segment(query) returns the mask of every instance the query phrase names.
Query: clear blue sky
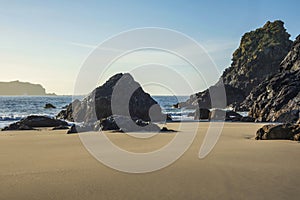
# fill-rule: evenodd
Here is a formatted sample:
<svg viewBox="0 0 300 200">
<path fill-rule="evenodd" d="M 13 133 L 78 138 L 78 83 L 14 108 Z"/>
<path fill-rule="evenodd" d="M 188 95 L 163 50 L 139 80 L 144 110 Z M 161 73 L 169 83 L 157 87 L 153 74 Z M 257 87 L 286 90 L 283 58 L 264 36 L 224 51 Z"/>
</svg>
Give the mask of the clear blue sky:
<svg viewBox="0 0 300 200">
<path fill-rule="evenodd" d="M 232 53 L 237 47 L 241 36 L 246 32 L 262 26 L 266 21 L 280 19 L 285 22 L 285 26 L 293 39 L 300 33 L 300 26 L 299 1 L 266 1 L 262 0 L 240 1 L 192 1 L 160 0 L 145 1 L 141 0 L 123 1 L 30 1 L 11 1 L 0 1 L 0 64 L 1 68 L 0 81 L 22 80 L 41 84 L 50 92 L 55 92 L 59 94 L 72 94 L 75 79 L 82 63 L 87 57 L 94 46 L 99 44 L 109 37 L 123 31 L 134 28 L 154 26 L 173 29 L 184 33 L 192 37 L 206 48 L 217 65 L 220 71 L 229 66 Z M 217 78 L 210 82 L 216 82 Z M 204 89 L 200 85 L 198 89 Z"/>
</svg>

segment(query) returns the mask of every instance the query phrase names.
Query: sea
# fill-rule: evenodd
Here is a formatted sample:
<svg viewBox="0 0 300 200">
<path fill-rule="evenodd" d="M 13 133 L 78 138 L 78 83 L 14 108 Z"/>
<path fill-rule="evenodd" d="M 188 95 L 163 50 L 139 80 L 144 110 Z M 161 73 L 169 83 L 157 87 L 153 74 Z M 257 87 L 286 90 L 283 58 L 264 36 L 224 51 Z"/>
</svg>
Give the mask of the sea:
<svg viewBox="0 0 300 200">
<path fill-rule="evenodd" d="M 73 96 L 0 96 L 0 128 L 4 128 L 6 126 L 30 115 L 41 115 L 45 116 L 54 117 L 66 106 L 71 103 L 74 98 Z M 188 116 L 189 114 L 194 112 L 196 110 L 190 109 L 177 109 L 172 107 L 175 103 L 186 101 L 189 97 L 187 96 L 152 96 L 158 103 L 161 107 L 163 113 L 170 114 L 172 119 L 184 121 L 185 120 L 193 120 L 193 117 Z M 53 109 L 45 109 L 44 107 L 47 102 L 57 107 Z M 82 99 L 84 96 L 77 96 L 76 99 Z"/>
</svg>

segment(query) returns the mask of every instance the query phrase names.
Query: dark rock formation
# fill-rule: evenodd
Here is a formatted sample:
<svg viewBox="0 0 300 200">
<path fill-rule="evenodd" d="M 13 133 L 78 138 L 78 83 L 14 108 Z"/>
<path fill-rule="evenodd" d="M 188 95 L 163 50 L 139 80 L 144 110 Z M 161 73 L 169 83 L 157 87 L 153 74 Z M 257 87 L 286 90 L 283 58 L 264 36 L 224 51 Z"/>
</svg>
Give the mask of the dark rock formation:
<svg viewBox="0 0 300 200">
<path fill-rule="evenodd" d="M 240 116 L 240 114 L 233 111 L 226 111 L 226 116 L 225 120 L 228 121 L 240 121 L 245 120 L 241 114 Z"/>
<path fill-rule="evenodd" d="M 254 118 L 250 117 L 244 117 L 238 113 L 234 112 L 234 111 L 218 109 L 213 109 L 210 111 L 209 109 L 203 108 L 199 108 L 201 109 L 197 109 L 194 114 L 194 118 L 195 120 L 206 119 L 214 121 L 214 120 L 221 121 L 243 122 L 254 122 L 255 120 Z"/>
<path fill-rule="evenodd" d="M 68 126 L 68 123 L 64 121 L 59 120 L 44 116 L 39 116 L 31 115 L 33 116 L 29 116 L 21 120 L 20 119 L 20 123 L 33 127 L 51 127 L 64 126 Z"/>
<path fill-rule="evenodd" d="M 44 107 L 46 109 L 54 109 L 57 108 L 53 105 L 49 103 L 46 103 Z"/>
<path fill-rule="evenodd" d="M 210 118 L 210 110 L 206 108 L 200 108 L 195 111 L 194 118 L 195 120 L 208 119 Z"/>
<path fill-rule="evenodd" d="M 130 117 L 123 116 L 119 116 L 113 115 L 115 116 L 110 116 L 106 118 L 103 118 L 93 123 L 86 123 L 82 125 L 72 125 L 68 132 L 67 131 L 68 134 L 92 131 L 110 131 L 123 132 L 121 133 L 128 132 L 159 132 L 160 128 L 156 125 L 150 122 L 147 122 L 140 120 L 133 121 Z"/>
<path fill-rule="evenodd" d="M 249 116 L 253 117 L 257 119 L 257 121 L 267 121 L 288 122 L 292 123 L 296 122 L 299 118 L 300 112 L 299 113 L 300 107 L 300 36 L 298 36 L 293 45 L 291 50 L 281 64 L 280 72 L 268 78 L 264 81 L 257 87 L 253 89 L 251 93 L 241 105 L 242 109 L 245 108 L 250 108 Z"/>
<path fill-rule="evenodd" d="M 73 124 L 67 132 L 67 134 L 69 134 L 78 133 L 76 127 L 77 126 Z"/>
<path fill-rule="evenodd" d="M 52 128 L 52 130 L 62 130 L 69 129 L 69 126 L 65 126 L 62 125 Z"/>
<path fill-rule="evenodd" d="M 65 110 L 60 111 L 56 117 L 58 119 L 64 119 L 70 121 L 74 121 L 73 115 L 76 119 L 81 119 L 83 120 L 86 114 L 85 112 L 84 114 L 84 109 L 81 109 L 81 104 L 80 100 L 76 99 L 73 102 L 67 106 Z"/>
<path fill-rule="evenodd" d="M 265 125 L 257 131 L 255 139 L 260 140 L 273 140 L 277 139 L 290 140 L 299 140 L 300 129 L 300 125 L 298 124 L 282 124 L 278 125 Z"/>
<path fill-rule="evenodd" d="M 53 127 L 64 126 L 68 126 L 68 123 L 60 120 L 54 119 L 47 117 L 43 116 L 39 116 L 31 115 L 33 116 L 29 116 L 15 123 L 11 124 L 3 129 L 2 129 L 3 131 L 8 130 L 33 130 L 33 127 Z"/>
<path fill-rule="evenodd" d="M 226 93 L 227 106 L 231 106 L 236 107 L 247 97 L 252 89 L 257 86 L 269 76 L 271 76 L 278 72 L 280 67 L 280 63 L 287 54 L 291 47 L 292 43 L 289 39 L 290 35 L 286 31 L 283 21 L 276 21 L 272 22 L 267 22 L 263 27 L 247 33 L 242 37 L 239 48 L 233 53 L 231 66 L 224 71 L 218 83 L 214 87 L 222 87 L 223 83 L 224 85 Z M 190 99 L 185 102 L 179 104 L 178 107 L 192 107 L 196 108 L 197 106 L 205 108 L 212 108 L 209 92 L 211 91 L 208 89 L 191 96 Z"/>
<path fill-rule="evenodd" d="M 99 129 L 104 130 L 115 130 L 122 129 L 123 132 L 130 131 L 146 130 L 151 131 L 155 130 L 159 131 L 158 127 L 150 122 L 171 120 L 170 116 L 164 115 L 161 112 L 161 108 L 153 98 L 143 90 L 139 84 L 133 78 L 130 74 L 126 73 L 124 74 L 120 73 L 113 76 L 105 83 L 102 86 L 98 87 L 87 96 L 82 101 L 76 100 L 68 106 L 66 110 L 62 110 L 57 116 L 57 118 L 78 122 L 84 122 L 84 126 L 93 126 L 98 123 L 98 127 L 91 129 L 98 131 Z"/>
<path fill-rule="evenodd" d="M 300 141 L 300 133 L 296 134 L 295 134 L 293 139 L 296 141 Z"/>
<path fill-rule="evenodd" d="M 255 122 L 255 118 L 247 116 L 243 116 L 245 117 L 242 117 L 240 121 L 243 122 Z"/>
<path fill-rule="evenodd" d="M 39 84 L 34 84 L 26 82 L 14 81 L 10 82 L 0 82 L 0 95 L 56 95 L 54 94 L 47 94 L 44 88 Z"/>
<path fill-rule="evenodd" d="M 159 131 L 162 132 L 177 132 L 177 131 L 170 129 L 166 128 L 168 127 L 164 127 Z"/>
<path fill-rule="evenodd" d="M 17 130 L 35 130 L 34 128 L 25 124 L 24 124 L 17 122 L 16 123 L 10 124 L 10 125 L 3 128 L 2 131 L 6 131 Z"/>
<path fill-rule="evenodd" d="M 224 84 L 227 84 L 240 89 L 244 92 L 247 96 L 255 86 L 259 85 L 261 81 L 265 80 L 266 77 L 278 72 L 280 63 L 287 54 L 291 47 L 292 43 L 289 39 L 290 35 L 286 31 L 284 27 L 284 23 L 281 21 L 275 21 L 273 22 L 267 22 L 263 27 L 247 33 L 242 37 L 241 42 L 239 47 L 233 54 L 232 62 L 231 67 L 225 70 L 221 78 L 222 78 Z"/>
<path fill-rule="evenodd" d="M 83 101 L 76 100 L 71 104 L 69 105 L 67 109 L 60 112 L 57 116 L 57 118 L 69 120 L 69 121 L 84 122 L 88 123 L 97 121 L 110 116 L 113 115 L 130 116 L 134 120 L 140 119 L 144 121 L 161 121 L 166 120 L 166 116 L 162 115 L 160 106 L 157 103 L 149 94 L 144 92 L 140 85 L 136 82 L 134 80 L 131 75 L 127 73 L 123 74 L 120 73 L 115 75 L 109 79 L 106 83 L 101 86 L 97 88 L 89 95 L 82 100 Z"/>
<path fill-rule="evenodd" d="M 171 115 L 170 114 L 166 114 L 166 122 L 172 122 L 173 120 Z"/>
<path fill-rule="evenodd" d="M 239 102 L 242 102 L 245 98 L 244 92 L 241 90 L 237 88 L 235 88 L 229 85 L 225 85 L 221 86 L 219 85 L 215 85 L 204 91 L 191 95 L 189 99 L 185 102 L 183 102 L 173 105 L 173 107 L 178 108 L 184 108 L 182 107 L 191 108 L 196 108 L 197 110 L 197 107 L 202 108 L 211 108 L 216 106 L 212 106 L 211 97 L 210 93 L 212 93 L 215 91 L 217 92 L 225 89 L 226 97 L 219 97 L 215 94 L 214 104 L 221 105 L 236 105 L 238 101 Z M 218 100 L 224 100 L 224 102 L 218 102 Z M 220 106 L 219 108 L 224 108 L 224 106 Z M 219 94 L 222 95 L 222 93 Z"/>
<path fill-rule="evenodd" d="M 210 120 L 215 121 L 213 120 L 222 121 L 242 121 L 243 117 L 239 114 L 233 111 L 227 111 L 220 109 L 214 109 L 210 111 Z"/>
</svg>

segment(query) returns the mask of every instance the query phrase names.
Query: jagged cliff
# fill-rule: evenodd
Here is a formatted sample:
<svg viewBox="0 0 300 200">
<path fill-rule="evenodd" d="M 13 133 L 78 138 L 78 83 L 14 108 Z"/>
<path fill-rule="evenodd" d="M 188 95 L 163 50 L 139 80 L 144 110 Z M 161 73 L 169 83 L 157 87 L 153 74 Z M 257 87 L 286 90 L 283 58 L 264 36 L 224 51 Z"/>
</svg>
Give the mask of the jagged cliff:
<svg viewBox="0 0 300 200">
<path fill-rule="evenodd" d="M 258 86 L 252 90 L 250 94 L 242 104 L 241 106 L 245 108 L 250 108 L 249 116 L 256 117 L 257 121 L 267 121 L 290 122 L 295 122 L 299 119 L 300 101 L 300 34 L 296 39 L 294 43 L 292 48 L 283 61 L 282 60 L 280 71 L 263 82 Z"/>
<path fill-rule="evenodd" d="M 0 95 L 56 95 L 54 94 L 47 94 L 44 88 L 39 84 L 34 84 L 26 82 L 14 81 L 10 82 L 0 82 Z"/>
<path fill-rule="evenodd" d="M 227 97 L 227 105 L 230 106 L 236 107 L 248 96 L 252 89 L 258 85 L 268 77 L 277 73 L 280 67 L 280 63 L 287 54 L 291 47 L 292 43 L 289 39 L 290 35 L 286 31 L 283 21 L 278 20 L 273 22 L 268 22 L 262 27 L 244 34 L 242 37 L 239 47 L 233 54 L 231 66 L 225 70 L 217 83 L 213 87 L 219 87 L 223 81 Z M 209 89 L 190 96 L 189 100 L 180 104 L 179 107 L 193 107 L 197 106 L 210 108 L 211 106 L 209 94 Z"/>
</svg>

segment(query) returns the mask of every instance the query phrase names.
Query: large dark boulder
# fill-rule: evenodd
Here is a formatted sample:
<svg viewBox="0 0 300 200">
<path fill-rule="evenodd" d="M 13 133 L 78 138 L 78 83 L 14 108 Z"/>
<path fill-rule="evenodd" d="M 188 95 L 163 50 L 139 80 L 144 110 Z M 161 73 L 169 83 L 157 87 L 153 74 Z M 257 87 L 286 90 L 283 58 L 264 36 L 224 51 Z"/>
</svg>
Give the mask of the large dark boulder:
<svg viewBox="0 0 300 200">
<path fill-rule="evenodd" d="M 300 113 L 300 45 L 300 36 L 298 36 L 295 41 L 291 50 L 281 64 L 281 68 L 279 72 L 263 81 L 260 85 L 253 89 L 251 93 L 241 105 L 241 107 L 246 108 L 250 108 L 249 116 L 256 118 L 258 122 L 259 121 L 284 122 L 295 123 L 299 119 Z"/>
<path fill-rule="evenodd" d="M 244 34 L 242 38 L 239 46 L 233 54 L 231 66 L 225 70 L 217 83 L 208 89 L 190 96 L 190 99 L 177 105 L 179 107 L 192 107 L 197 108 L 197 106 L 206 108 L 210 108 L 212 107 L 209 93 L 213 87 L 225 87 L 227 106 L 238 107 L 240 103 L 244 101 L 247 96 L 249 95 L 253 88 L 257 86 L 269 76 L 271 76 L 278 72 L 280 68 L 280 63 L 291 49 L 292 41 L 288 39 L 291 36 L 287 33 L 282 21 L 277 20 L 273 22 L 268 22 L 262 27 Z"/>
<path fill-rule="evenodd" d="M 86 125 L 94 124 L 100 121 L 102 130 L 110 130 L 123 129 L 123 131 L 133 131 L 132 127 L 127 127 L 127 122 L 137 122 L 139 120 L 154 126 L 151 122 L 159 122 L 166 121 L 167 116 L 162 114 L 161 109 L 157 102 L 147 93 L 141 88 L 140 84 L 136 82 L 130 74 L 126 73 L 124 74 L 120 73 L 113 76 L 101 86 L 92 91 L 90 94 L 81 101 L 76 100 L 65 109 L 58 114 L 56 118 L 65 119 L 69 121 L 82 122 Z M 116 125 L 115 120 L 118 120 L 118 128 Z M 141 124 L 135 123 L 141 127 L 143 126 Z M 145 126 L 148 130 L 150 126 Z"/>
<path fill-rule="evenodd" d="M 29 116 L 15 123 L 11 124 L 3 129 L 2 129 L 3 131 L 10 130 L 33 130 L 35 126 L 36 127 L 51 127 L 68 126 L 68 123 L 64 121 L 59 120 L 44 116 L 39 116 L 31 115 L 33 116 Z"/>
<path fill-rule="evenodd" d="M 281 124 L 279 125 L 265 125 L 257 131 L 255 139 L 260 140 L 274 140 L 278 139 L 287 140 L 299 140 L 298 134 L 300 133 L 300 125 L 294 124 Z"/>
</svg>

